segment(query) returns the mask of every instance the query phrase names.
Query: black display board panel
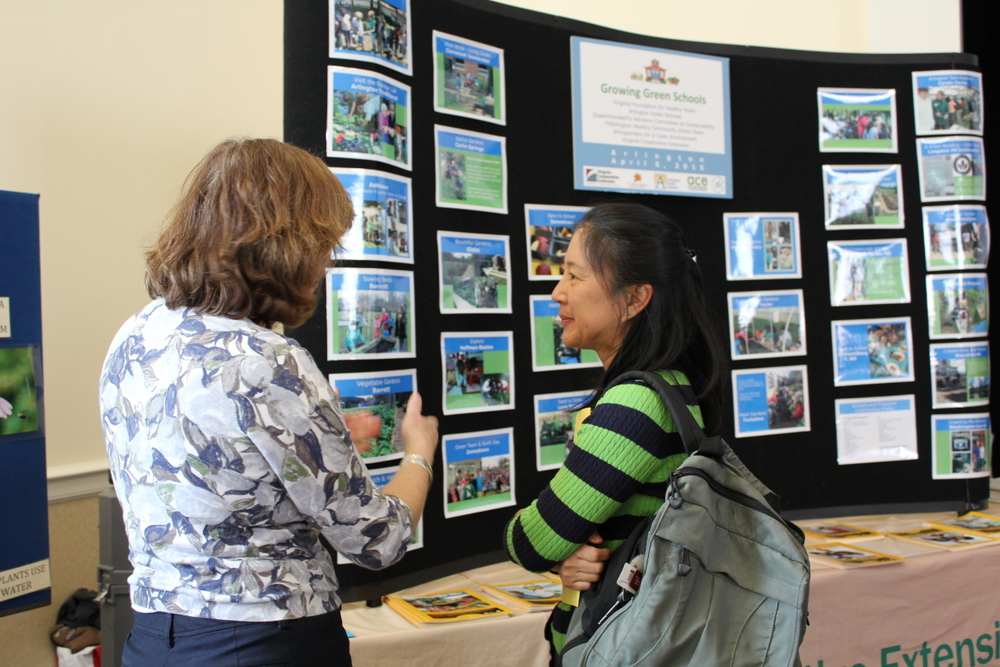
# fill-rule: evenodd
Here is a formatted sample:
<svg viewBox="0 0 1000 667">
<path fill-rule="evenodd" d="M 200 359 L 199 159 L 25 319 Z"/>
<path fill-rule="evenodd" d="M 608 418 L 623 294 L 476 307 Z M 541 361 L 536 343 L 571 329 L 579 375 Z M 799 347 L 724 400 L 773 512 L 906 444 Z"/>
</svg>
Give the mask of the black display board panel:
<svg viewBox="0 0 1000 667">
<path fill-rule="evenodd" d="M 793 518 L 896 510 L 963 509 L 989 496 L 988 480 L 931 480 L 931 399 L 924 259 L 911 87 L 911 71 L 976 67 L 977 57 L 967 54 L 837 54 L 688 42 L 637 35 L 479 0 L 418 0 L 412 14 L 412 78 L 372 65 L 328 58 L 328 2 L 324 0 L 285 0 L 284 139 L 319 155 L 325 155 L 326 75 L 329 64 L 374 70 L 411 86 L 412 173 L 376 162 L 327 158 L 329 166 L 374 168 L 413 178 L 414 266 L 418 319 L 416 360 L 325 362 L 325 310 L 321 307 L 308 323 L 289 333 L 312 352 L 324 373 L 415 368 L 426 412 L 441 415 L 441 331 L 513 331 L 516 410 L 441 417 L 442 435 L 514 426 L 515 490 L 519 507 L 528 504 L 554 473 L 535 471 L 532 395 L 592 388 L 598 371 L 581 369 L 532 373 L 528 294 L 547 294 L 555 283 L 528 281 L 523 204 L 588 205 L 600 200 L 628 198 L 658 209 L 682 225 L 690 246 L 696 250 L 709 299 L 722 331 L 726 333 L 726 292 L 803 288 L 809 351 L 806 357 L 741 361 L 730 366 L 744 368 L 806 363 L 809 369 L 811 432 L 738 439 L 733 437 L 731 396 L 727 399 L 725 437 L 750 469 L 781 496 L 785 513 Z M 730 61 L 734 196 L 732 200 L 671 196 L 599 194 L 573 190 L 570 60 L 569 38 L 574 35 L 728 57 Z M 503 527 L 516 508 L 505 508 L 444 520 L 441 460 L 425 513 L 425 545 L 382 574 L 350 566 L 337 567 L 348 597 L 368 596 L 500 557 Z M 437 303 L 436 229 L 510 235 L 512 315 L 440 315 Z M 506 136 L 508 155 L 508 216 L 435 207 L 435 170 L 433 124 Z M 432 29 L 504 49 L 507 99 L 505 127 L 433 112 Z M 911 316 L 914 334 L 914 383 L 834 387 L 830 320 Z M 912 303 L 877 306 L 830 307 L 826 241 L 904 237 L 908 240 Z M 919 460 L 838 466 L 833 399 L 908 394 L 915 393 Z M 843 231 L 824 230 L 822 164 L 901 164 L 906 229 Z M 723 212 L 796 211 L 800 213 L 803 280 L 726 281 Z M 819 153 L 816 87 L 895 88 L 899 154 Z M 359 261 L 350 265 L 405 269 L 412 267 Z"/>
</svg>

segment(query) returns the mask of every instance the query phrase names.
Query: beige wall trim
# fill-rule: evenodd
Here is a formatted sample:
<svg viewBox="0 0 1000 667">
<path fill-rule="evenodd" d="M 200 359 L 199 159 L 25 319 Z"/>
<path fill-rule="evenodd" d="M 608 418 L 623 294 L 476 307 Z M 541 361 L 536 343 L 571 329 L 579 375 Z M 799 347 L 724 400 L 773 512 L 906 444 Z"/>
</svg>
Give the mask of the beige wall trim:
<svg viewBox="0 0 1000 667">
<path fill-rule="evenodd" d="M 54 503 L 97 495 L 110 487 L 108 480 L 108 464 L 105 459 L 51 467 L 47 468 L 48 496 L 48 503 Z"/>
</svg>

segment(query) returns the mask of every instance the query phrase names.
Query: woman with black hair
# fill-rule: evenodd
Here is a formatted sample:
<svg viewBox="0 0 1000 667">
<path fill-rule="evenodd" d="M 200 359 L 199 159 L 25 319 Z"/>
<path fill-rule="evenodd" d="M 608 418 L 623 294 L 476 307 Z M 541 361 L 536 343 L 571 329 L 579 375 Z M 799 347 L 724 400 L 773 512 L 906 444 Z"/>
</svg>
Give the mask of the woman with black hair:
<svg viewBox="0 0 1000 667">
<path fill-rule="evenodd" d="M 595 350 L 606 370 L 592 402 L 593 409 L 576 433 L 575 444 L 562 467 L 539 498 L 513 518 L 504 532 L 508 557 L 531 571 L 559 571 L 566 587 L 585 591 L 600 578 L 603 563 L 643 518 L 654 514 L 664 501 L 667 479 L 686 457 L 683 444 L 666 407 L 655 390 L 637 381 L 607 388 L 622 373 L 635 370 L 657 372 L 679 388 L 696 420 L 711 434 L 719 430 L 725 374 L 725 346 L 709 316 L 698 267 L 679 227 L 657 211 L 632 202 L 615 202 L 593 206 L 577 224 L 565 258 L 565 270 L 551 296 L 559 305 L 564 345 Z M 562 602 L 552 614 L 546 633 L 556 653 L 561 650 L 572 608 Z"/>
</svg>

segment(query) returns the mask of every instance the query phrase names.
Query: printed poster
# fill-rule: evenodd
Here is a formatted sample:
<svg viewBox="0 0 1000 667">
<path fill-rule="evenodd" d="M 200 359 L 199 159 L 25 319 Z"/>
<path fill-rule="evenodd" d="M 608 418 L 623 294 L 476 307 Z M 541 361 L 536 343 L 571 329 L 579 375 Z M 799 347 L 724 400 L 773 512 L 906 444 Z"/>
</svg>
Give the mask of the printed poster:
<svg viewBox="0 0 1000 667">
<path fill-rule="evenodd" d="M 386 76 L 366 70 L 329 66 L 328 70 L 327 141 L 327 157 L 373 160 L 410 170 L 413 165 L 409 146 L 412 140 L 409 113 L 410 87 Z"/>
<path fill-rule="evenodd" d="M 515 505 L 513 428 L 500 429 L 442 436 L 442 447 L 445 473 L 444 488 L 444 509 L 446 519 Z"/>
<path fill-rule="evenodd" d="M 39 431 L 39 413 L 36 389 L 36 377 L 34 348 L 30 346 L 0 348 L 0 439 L 5 436 Z"/>
<path fill-rule="evenodd" d="M 913 395 L 844 399 L 835 400 L 838 464 L 845 465 L 892 461 L 913 460 L 918 459 L 915 399 Z"/>
<path fill-rule="evenodd" d="M 413 272 L 382 269 L 336 268 L 327 271 L 327 360 L 341 360 L 382 358 L 415 358 L 415 314 L 413 306 Z"/>
<path fill-rule="evenodd" d="M 965 479 L 991 476 L 992 462 L 992 444 L 991 419 L 989 413 L 954 415 L 932 415 L 932 479 Z"/>
<path fill-rule="evenodd" d="M 533 340 L 532 371 L 543 371 L 602 366 L 596 351 L 567 346 L 562 343 L 563 329 L 559 312 L 560 306 L 547 295 L 530 295 L 530 302 L 532 342 Z"/>
<path fill-rule="evenodd" d="M 983 134 L 982 73 L 960 70 L 935 70 L 937 71 L 912 72 L 916 134 L 921 135 L 946 134 Z"/>
<path fill-rule="evenodd" d="M 724 227 L 727 252 L 726 256 L 727 280 L 787 279 L 802 277 L 798 213 L 724 213 Z"/>
<path fill-rule="evenodd" d="M 399 465 L 390 467 L 373 469 L 368 471 L 371 478 L 377 488 L 382 489 L 388 484 L 399 469 Z M 424 547 L 423 536 L 424 532 L 423 525 L 423 515 L 414 528 L 412 536 L 407 548 L 407 552 Z M 353 562 L 338 553 L 336 562 L 339 565 L 355 564 Z M 359 541 L 371 539 L 366 536 L 358 535 L 356 537 Z M 354 548 L 358 549 L 363 548 L 363 542 Z"/>
<path fill-rule="evenodd" d="M 507 214 L 507 175 L 505 137 L 435 125 L 435 154 L 437 161 L 435 200 L 438 207 L 453 208 Z"/>
<path fill-rule="evenodd" d="M 805 322 L 803 306 L 803 290 L 797 289 L 781 291 L 738 292 L 728 294 L 730 337 L 732 344 L 732 358 L 736 360 L 788 356 L 801 356 L 806 354 Z"/>
<path fill-rule="evenodd" d="M 339 248 L 333 253 L 336 258 L 348 260 L 374 260 L 412 264 L 412 194 L 411 179 L 379 171 L 330 167 L 331 172 L 335 174 L 347 190 L 353 204 L 355 217 L 352 226 L 341 239 Z"/>
<path fill-rule="evenodd" d="M 435 111 L 442 113 L 473 118 L 502 125 L 506 125 L 505 106 L 505 85 L 504 50 L 491 46 L 434 30 L 433 34 Z"/>
<path fill-rule="evenodd" d="M 593 395 L 591 391 L 544 394 L 534 396 L 534 408 L 536 432 L 536 468 L 540 471 L 557 469 L 562 466 L 570 449 L 574 443 L 576 415 L 578 411 L 588 403 Z"/>
<path fill-rule="evenodd" d="M 986 208 L 980 205 L 923 206 L 923 222 L 927 267 L 928 272 L 956 269 L 986 269 L 988 260 L 990 245 L 990 232 Z"/>
<path fill-rule="evenodd" d="M 571 37 L 573 113 L 574 185 L 576 189 L 719 198 L 732 198 L 733 186 L 729 75 L 729 62 L 726 58 L 576 37 Z"/>
<path fill-rule="evenodd" d="M 512 331 L 494 332 L 442 332 L 443 384 L 442 412 L 446 415 L 472 413 L 514 409 L 514 381 L 512 357 Z"/>
<path fill-rule="evenodd" d="M 930 333 L 929 337 L 933 339 L 982 337 L 988 335 L 989 325 L 989 293 L 986 273 L 963 273 L 931 276 L 926 277 Z"/>
<path fill-rule="evenodd" d="M 848 228 L 859 229 L 901 228 L 905 225 L 902 208 L 901 173 L 900 165 L 823 165 L 825 204 L 825 228 L 830 229 Z"/>
<path fill-rule="evenodd" d="M 979 342 L 930 345 L 930 358 L 933 388 L 934 386 L 932 409 L 938 409 L 973 407 L 981 407 L 989 404 L 990 394 L 990 363 L 988 342 Z"/>
<path fill-rule="evenodd" d="M 563 273 L 564 258 L 573 235 L 574 226 L 589 207 L 525 204 L 526 237 L 529 262 L 529 280 L 559 280 Z"/>
<path fill-rule="evenodd" d="M 860 89 L 818 88 L 820 152 L 870 152 L 897 153 L 896 106 L 895 89 Z"/>
<path fill-rule="evenodd" d="M 412 75 L 410 48 L 411 25 L 409 0 L 380 0 L 376 3 L 353 0 L 329 0 L 329 58 L 351 60 L 377 64 L 407 75 Z"/>
<path fill-rule="evenodd" d="M 832 306 L 869 305 L 892 303 L 910 303 L 907 245 L 906 238 L 856 241 L 828 241 L 831 302 Z"/>
<path fill-rule="evenodd" d="M 509 259 L 509 236 L 441 231 L 437 231 L 439 257 L 439 299 L 440 311 L 445 314 L 464 313 L 511 313 L 508 273 Z"/>
<path fill-rule="evenodd" d="M 416 370 L 409 370 L 335 374 L 329 375 L 329 381 L 339 395 L 339 402 L 356 448 L 366 464 L 403 458 L 404 451 L 401 427 L 408 399 L 416 389 Z"/>
<path fill-rule="evenodd" d="M 834 386 L 842 386 L 913 381 L 912 345 L 912 325 L 909 317 L 835 321 L 831 322 L 835 373 Z"/>
<path fill-rule="evenodd" d="M 917 139 L 918 167 L 921 202 L 935 202 L 953 200 L 986 200 L 986 171 L 983 142 L 980 137 L 938 137 Z"/>
<path fill-rule="evenodd" d="M 792 366 L 736 370 L 732 371 L 736 437 L 748 437 L 810 431 L 807 371 L 806 365 Z"/>
</svg>

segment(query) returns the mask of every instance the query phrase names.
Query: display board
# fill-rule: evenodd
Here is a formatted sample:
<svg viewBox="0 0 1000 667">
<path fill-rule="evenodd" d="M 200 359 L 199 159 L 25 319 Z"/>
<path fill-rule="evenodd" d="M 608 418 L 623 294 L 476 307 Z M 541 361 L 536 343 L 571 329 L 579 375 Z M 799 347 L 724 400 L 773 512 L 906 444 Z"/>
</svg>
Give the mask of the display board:
<svg viewBox="0 0 1000 667">
<path fill-rule="evenodd" d="M 914 87 L 914 72 L 976 71 L 976 57 L 968 54 L 871 55 L 819 53 L 686 42 L 636 35 L 478 0 L 424 0 L 414 6 L 392 2 L 393 17 L 378 21 L 387 4 L 378 0 L 287 0 L 285 4 L 285 139 L 325 157 L 330 167 L 377 169 L 412 181 L 405 211 L 375 196 L 361 204 L 367 258 L 342 261 L 341 267 L 389 270 L 379 254 L 412 257 L 412 287 L 360 290 L 348 300 L 341 291 L 292 335 L 332 374 L 413 371 L 414 383 L 447 439 L 425 514 L 422 546 L 384 575 L 342 566 L 338 576 L 350 588 L 497 554 L 504 524 L 550 480 L 572 423 L 570 408 L 540 408 L 540 400 L 593 388 L 600 371 L 581 354 L 563 348 L 540 298 L 551 292 L 578 208 L 607 199 L 629 198 L 660 210 L 684 227 L 723 335 L 730 336 L 734 387 L 723 434 L 750 469 L 781 496 L 784 510 L 794 518 L 889 509 L 961 508 L 987 497 L 991 453 L 988 408 L 988 362 L 977 362 L 989 337 L 985 239 L 963 247 L 962 215 L 975 221 L 985 193 L 981 81 L 958 91 L 943 77 L 931 82 L 956 102 L 947 121 L 955 131 L 917 133 L 924 102 Z M 702 177 L 698 161 L 650 145 L 634 155 L 615 154 L 618 167 L 636 167 L 632 187 L 575 187 L 581 174 L 573 152 L 589 135 L 574 132 L 574 116 L 609 113 L 607 104 L 584 104 L 579 82 L 594 81 L 573 50 L 574 38 L 640 47 L 615 53 L 617 63 L 634 51 L 647 60 L 607 74 L 632 83 L 608 83 L 629 99 L 616 122 L 629 131 L 665 131 L 667 119 L 649 125 L 637 117 L 644 110 L 680 115 L 681 128 L 716 134 L 696 145 L 706 154 L 722 150 L 725 181 Z M 928 204 L 970 208 L 950 214 L 953 254 L 925 242 L 924 210 Z M 670 69 L 674 54 L 712 64 L 711 86 L 685 88 L 700 70 Z M 409 71 L 329 56 L 352 50 L 408 62 Z M 727 97 L 724 122 L 703 111 L 686 125 L 685 112 L 711 100 L 714 90 Z M 683 188 L 657 192 L 657 170 L 688 172 Z M 941 381 L 932 373 L 931 340 L 970 346 L 935 352 Z M 333 329 L 356 342 L 328 353 Z M 941 408 L 949 390 L 966 390 L 967 400 Z M 353 70 L 354 88 L 336 81 L 341 68 Z M 342 19 L 358 14 L 372 21 L 356 29 Z"/>
<path fill-rule="evenodd" d="M 47 488 L 44 427 L 38 195 L 0 191 L 0 507 L 5 508 L 4 528 L 0 537 L 0 616 L 50 604 L 50 586 Z"/>
</svg>

